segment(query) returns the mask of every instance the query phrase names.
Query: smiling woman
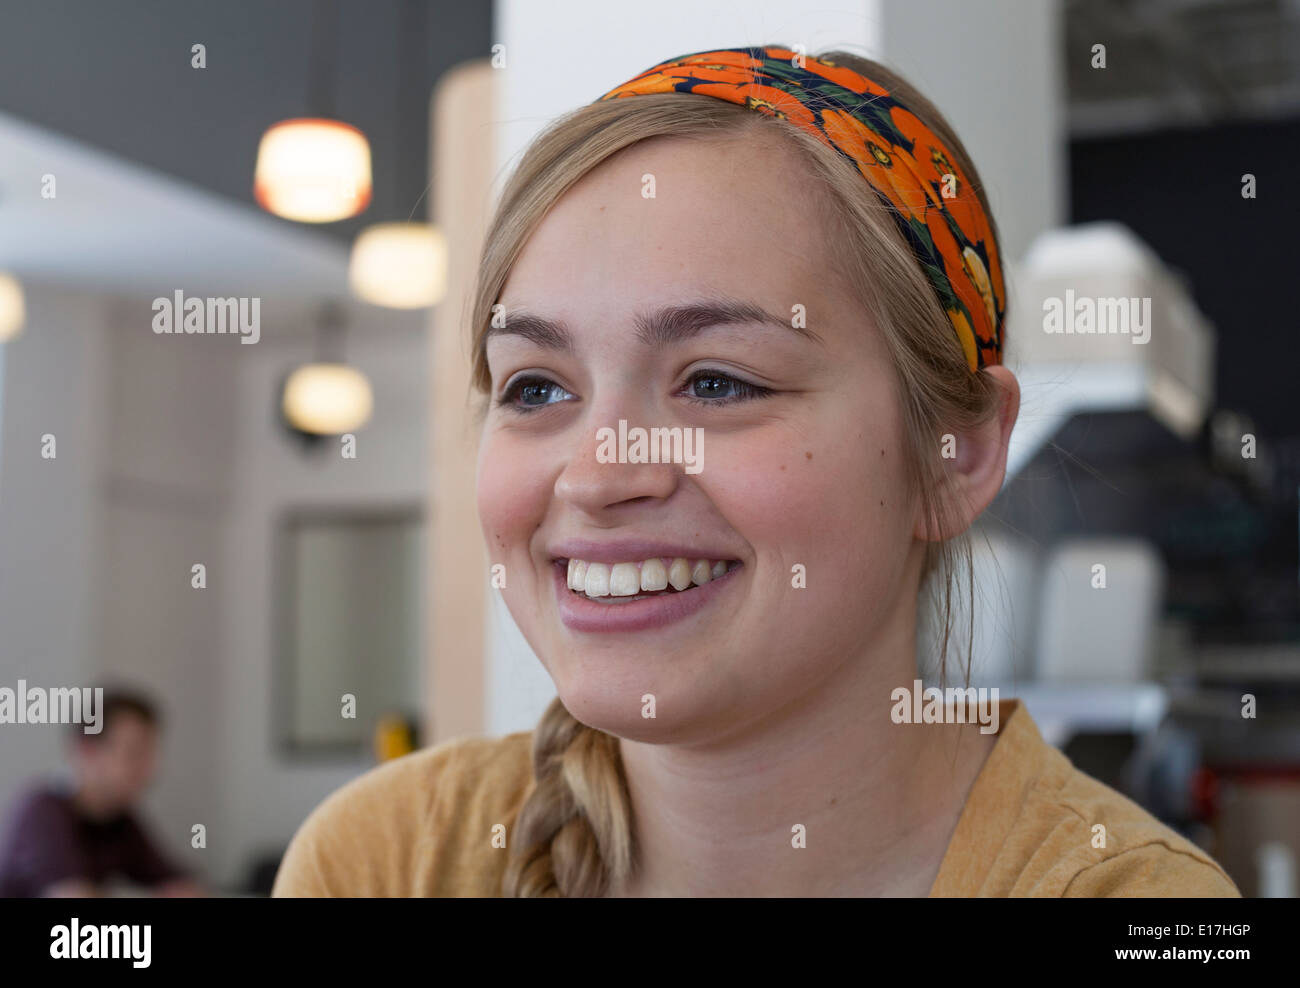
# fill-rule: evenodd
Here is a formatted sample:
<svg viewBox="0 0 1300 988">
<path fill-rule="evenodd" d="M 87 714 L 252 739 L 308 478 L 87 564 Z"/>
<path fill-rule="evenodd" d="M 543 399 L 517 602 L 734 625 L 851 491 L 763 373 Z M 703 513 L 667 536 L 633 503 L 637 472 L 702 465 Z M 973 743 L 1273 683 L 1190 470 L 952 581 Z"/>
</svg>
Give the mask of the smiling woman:
<svg viewBox="0 0 1300 988">
<path fill-rule="evenodd" d="M 534 732 L 446 743 L 375 770 L 329 798 L 301 828 L 280 872 L 277 894 L 478 895 L 1235 895 L 1231 882 L 1205 854 L 1050 749 L 1015 701 L 1001 705 L 996 735 L 956 716 L 899 723 L 893 694 L 916 681 L 918 625 L 931 586 L 941 659 L 956 652 L 951 597 L 971 562 L 965 532 L 998 492 L 1020 397 L 1015 377 L 1000 364 L 1006 301 L 995 224 L 969 155 L 932 105 L 892 72 L 845 52 L 814 57 L 771 46 L 699 53 L 663 63 L 554 123 L 532 144 L 504 191 L 487 235 L 472 314 L 474 379 L 482 395 L 477 501 L 491 560 L 509 573 L 502 597 L 559 692 Z M 706 468 L 601 456 L 602 434 L 622 424 L 702 432 L 710 449 Z"/>
</svg>

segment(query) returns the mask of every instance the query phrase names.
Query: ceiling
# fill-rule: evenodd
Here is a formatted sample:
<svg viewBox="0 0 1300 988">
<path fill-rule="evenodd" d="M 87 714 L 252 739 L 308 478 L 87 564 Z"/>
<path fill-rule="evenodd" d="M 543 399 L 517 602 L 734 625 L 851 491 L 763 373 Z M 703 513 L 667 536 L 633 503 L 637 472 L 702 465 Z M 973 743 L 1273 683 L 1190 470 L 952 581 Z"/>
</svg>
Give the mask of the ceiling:
<svg viewBox="0 0 1300 988">
<path fill-rule="evenodd" d="M 348 254 L 346 245 L 303 225 L 283 222 L 253 205 L 239 203 L 0 113 L 0 267 L 31 283 L 45 282 L 120 295 L 170 296 L 178 286 L 190 294 L 252 296 L 345 297 Z M 40 193 L 45 175 L 54 176 L 54 198 L 44 198 Z"/>
<path fill-rule="evenodd" d="M 345 246 L 368 223 L 424 215 L 429 97 L 439 77 L 453 65 L 490 53 L 492 0 L 275 0 L 140 0 L 110 3 L 95 0 L 7 0 L 0 7 L 0 111 L 227 199 L 253 206 L 252 176 L 258 139 L 269 125 L 281 119 L 322 113 L 332 102 L 337 117 L 362 129 L 371 140 L 375 186 L 372 204 L 359 218 L 312 227 L 312 232 Z M 0 172 L 0 197 L 23 197 L 29 177 Z M 191 67 L 193 44 L 206 46 L 206 68 Z M 272 222 L 289 227 L 301 226 L 268 216 Z"/>
<path fill-rule="evenodd" d="M 319 231 L 348 244 L 364 224 L 419 214 L 426 175 L 427 101 L 436 81 L 450 66 L 491 51 L 493 0 L 220 0 L 133 0 L 129 3 L 94 0 L 6 0 L 0 8 L 0 110 L 239 202 L 249 203 L 256 142 L 267 126 L 277 120 L 331 109 L 371 137 L 376 187 L 372 205 L 362 217 L 321 226 Z M 1063 0 L 1070 129 L 1075 136 L 1300 113 L 1300 0 Z M 1092 69 L 1088 54 L 1095 43 L 1107 44 L 1107 69 Z M 191 45 L 206 46 L 206 68 L 191 68 Z"/>
<path fill-rule="evenodd" d="M 1292 117 L 1300 114 L 1300 2 L 1296 0 L 1065 0 L 1066 71 L 1069 100 L 1069 122 L 1072 136 L 1085 137 L 1174 126 L 1202 126 L 1249 119 Z M 1106 68 L 1093 68 L 1091 56 L 1094 44 L 1106 45 Z"/>
<path fill-rule="evenodd" d="M 341 291 L 347 246 L 367 223 L 427 216 L 428 100 L 439 78 L 454 65 L 491 53 L 493 0 L 221 0 L 131 0 L 4 0 L 0 19 L 0 265 L 25 277 L 141 288 L 208 277 L 259 278 L 285 288 L 327 283 Z M 1300 114 L 1300 0 L 1064 0 L 1068 117 L 1073 137 L 1098 136 Z M 330 111 L 370 137 L 375 180 L 373 204 L 359 217 L 331 224 L 298 224 L 271 216 L 255 206 L 250 189 L 257 142 L 267 126 L 283 118 Z M 1096 71 L 1077 55 L 1101 40 L 1107 45 L 1108 68 Z M 58 203 L 37 198 L 41 174 L 59 177 Z M 191 67 L 191 46 L 205 45 L 206 68 Z"/>
</svg>

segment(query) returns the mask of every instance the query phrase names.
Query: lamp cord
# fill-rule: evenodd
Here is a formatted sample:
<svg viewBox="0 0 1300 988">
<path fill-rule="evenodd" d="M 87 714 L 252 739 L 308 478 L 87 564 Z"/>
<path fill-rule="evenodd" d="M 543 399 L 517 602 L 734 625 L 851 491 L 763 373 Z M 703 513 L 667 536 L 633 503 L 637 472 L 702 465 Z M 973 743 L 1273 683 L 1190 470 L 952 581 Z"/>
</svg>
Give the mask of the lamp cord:
<svg viewBox="0 0 1300 988">
<path fill-rule="evenodd" d="M 334 83 L 339 11 L 337 0 L 313 0 L 312 7 L 308 72 L 308 112 L 327 119 L 336 118 Z"/>
</svg>

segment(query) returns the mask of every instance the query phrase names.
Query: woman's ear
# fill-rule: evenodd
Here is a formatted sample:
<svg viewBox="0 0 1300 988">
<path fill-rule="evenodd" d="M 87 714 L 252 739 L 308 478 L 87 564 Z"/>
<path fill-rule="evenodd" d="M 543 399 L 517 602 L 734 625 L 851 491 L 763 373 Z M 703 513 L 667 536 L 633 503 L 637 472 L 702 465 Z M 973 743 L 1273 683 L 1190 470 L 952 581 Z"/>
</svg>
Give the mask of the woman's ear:
<svg viewBox="0 0 1300 988">
<path fill-rule="evenodd" d="M 979 371 L 993 378 L 998 387 L 997 411 L 989 420 L 971 430 L 939 436 L 935 451 L 942 464 L 945 478 L 935 496 L 937 517 L 927 517 L 924 505 L 919 505 L 914 537 L 924 541 L 942 541 L 956 536 L 967 530 L 979 514 L 990 504 L 1001 488 L 1005 475 L 1009 437 L 1018 415 L 1020 400 L 1019 384 L 1013 373 L 1002 365 L 995 365 Z"/>
</svg>

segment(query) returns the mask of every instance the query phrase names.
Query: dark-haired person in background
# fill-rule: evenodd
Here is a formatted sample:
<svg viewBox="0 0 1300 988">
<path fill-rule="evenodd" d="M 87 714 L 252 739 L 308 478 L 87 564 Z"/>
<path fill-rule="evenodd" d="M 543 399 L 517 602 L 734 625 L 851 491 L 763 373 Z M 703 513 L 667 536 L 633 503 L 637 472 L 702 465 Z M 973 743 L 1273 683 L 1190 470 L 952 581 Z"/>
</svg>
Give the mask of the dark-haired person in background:
<svg viewBox="0 0 1300 988">
<path fill-rule="evenodd" d="M 153 780 L 160 716 L 152 703 L 142 696 L 124 692 L 106 692 L 102 704 L 102 731 L 86 735 L 81 724 L 75 725 L 75 738 L 71 743 L 73 787 L 44 783 L 33 786 L 15 805 L 0 840 L 0 897 L 86 897 L 113 894 L 128 885 L 138 894 L 162 896 L 197 896 L 205 893 L 153 843 L 132 809 Z"/>
</svg>

